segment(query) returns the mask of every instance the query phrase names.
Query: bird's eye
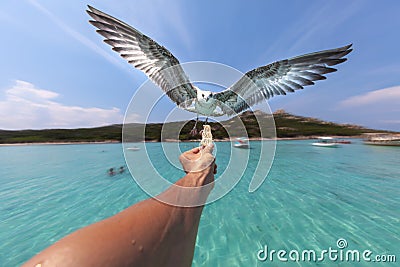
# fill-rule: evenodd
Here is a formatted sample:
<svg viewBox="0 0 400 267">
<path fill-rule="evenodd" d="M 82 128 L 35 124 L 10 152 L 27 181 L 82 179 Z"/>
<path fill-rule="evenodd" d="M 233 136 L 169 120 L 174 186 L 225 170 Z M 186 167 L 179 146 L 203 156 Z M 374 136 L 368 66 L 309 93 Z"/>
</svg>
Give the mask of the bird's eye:
<svg viewBox="0 0 400 267">
<path fill-rule="evenodd" d="M 202 97 L 205 97 L 204 93 L 203 95 L 202 93 Z"/>
</svg>

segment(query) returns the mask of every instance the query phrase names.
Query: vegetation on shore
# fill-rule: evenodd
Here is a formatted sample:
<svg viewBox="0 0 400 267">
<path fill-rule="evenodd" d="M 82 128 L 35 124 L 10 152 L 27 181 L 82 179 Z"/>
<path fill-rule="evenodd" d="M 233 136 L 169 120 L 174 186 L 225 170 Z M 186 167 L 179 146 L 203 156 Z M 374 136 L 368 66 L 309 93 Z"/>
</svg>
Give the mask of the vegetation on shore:
<svg viewBox="0 0 400 267">
<path fill-rule="evenodd" d="M 122 141 L 122 125 L 111 125 L 109 126 L 90 128 L 68 129 L 21 130 L 16 131 L 4 130 L 0 130 L 0 144 L 27 143 L 68 142 L 87 142 Z M 367 132 L 386 132 L 384 131 L 369 129 L 354 125 L 327 122 L 312 118 L 298 116 L 287 113 L 282 110 L 275 112 L 273 117 L 275 121 L 276 137 L 281 138 L 295 138 L 317 136 L 358 136 Z M 235 129 L 238 117 L 243 123 L 246 128 L 247 132 L 249 138 L 256 138 L 260 137 L 260 131 L 258 123 L 253 112 L 247 111 L 232 119 L 219 123 L 211 122 L 214 139 L 228 139 L 228 134 L 226 129 Z M 145 125 L 145 141 L 161 141 L 161 135 L 162 123 L 154 123 Z M 194 121 L 188 121 L 180 131 L 179 139 L 182 141 L 201 138 L 199 136 L 192 137 L 189 133 L 194 125 Z M 267 120 L 271 120 L 271 115 L 266 114 L 259 111 L 254 111 L 258 113 L 256 117 Z M 174 128 L 174 124 L 181 124 L 174 122 L 170 122 L 167 128 Z M 198 123 L 198 130 L 202 127 L 202 123 Z M 137 124 L 137 126 L 143 128 L 143 125 Z M 132 141 L 144 141 L 138 139 Z"/>
</svg>

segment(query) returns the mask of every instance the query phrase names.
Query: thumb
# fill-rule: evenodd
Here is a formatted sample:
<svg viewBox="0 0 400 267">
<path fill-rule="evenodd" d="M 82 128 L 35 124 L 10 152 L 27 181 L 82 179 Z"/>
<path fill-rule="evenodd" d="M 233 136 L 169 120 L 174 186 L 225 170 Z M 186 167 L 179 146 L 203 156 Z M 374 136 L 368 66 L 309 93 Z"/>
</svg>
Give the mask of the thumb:
<svg viewBox="0 0 400 267">
<path fill-rule="evenodd" d="M 203 151 L 203 152 L 212 154 L 214 147 L 214 146 L 215 145 L 211 144 L 206 146 L 202 149 Z"/>
<path fill-rule="evenodd" d="M 200 148 L 198 147 L 196 147 L 192 149 L 187 152 L 191 152 L 197 154 L 200 150 Z"/>
</svg>

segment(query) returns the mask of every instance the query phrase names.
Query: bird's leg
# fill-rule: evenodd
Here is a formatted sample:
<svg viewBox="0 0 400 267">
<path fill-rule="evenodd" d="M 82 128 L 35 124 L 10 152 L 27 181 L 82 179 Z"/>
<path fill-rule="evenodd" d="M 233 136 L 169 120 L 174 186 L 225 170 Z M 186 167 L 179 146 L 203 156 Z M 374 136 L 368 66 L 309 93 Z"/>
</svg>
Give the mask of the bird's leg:
<svg viewBox="0 0 400 267">
<path fill-rule="evenodd" d="M 208 117 L 206 117 L 205 124 L 209 123 L 208 122 Z"/>
<path fill-rule="evenodd" d="M 193 128 L 190 132 L 190 133 L 192 136 L 196 136 L 198 133 L 197 129 L 198 117 L 198 113 L 197 116 L 194 127 Z"/>
</svg>

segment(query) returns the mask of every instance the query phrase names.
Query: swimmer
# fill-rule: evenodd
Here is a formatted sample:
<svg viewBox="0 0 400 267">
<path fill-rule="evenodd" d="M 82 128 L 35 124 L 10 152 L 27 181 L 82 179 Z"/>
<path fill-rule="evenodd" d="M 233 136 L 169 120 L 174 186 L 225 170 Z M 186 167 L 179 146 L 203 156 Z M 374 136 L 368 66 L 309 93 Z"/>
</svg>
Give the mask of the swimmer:
<svg viewBox="0 0 400 267">
<path fill-rule="evenodd" d="M 41 252 L 25 263 L 23 267 L 38 266 L 42 267 L 53 266 L 63 267 L 68 266 L 117 266 L 161 266 L 188 267 L 192 265 L 192 261 L 200 218 L 204 205 L 196 207 L 180 207 L 164 204 L 153 197 L 133 205 L 111 217 L 80 229 L 68 235 Z M 213 182 L 217 169 L 214 156 L 212 155 L 213 145 L 203 147 L 197 147 L 182 154 L 179 158 L 186 175 L 175 183 L 179 188 L 173 186 L 160 193 L 162 197 L 178 198 L 185 193 L 179 187 L 199 187 Z M 208 186 L 205 194 L 190 193 L 185 196 L 196 202 L 205 203 L 206 199 L 212 188 Z"/>
<path fill-rule="evenodd" d="M 121 174 L 125 172 L 124 166 L 120 166 L 122 167 L 119 167 L 119 172 L 118 170 L 119 174 Z"/>
<path fill-rule="evenodd" d="M 114 168 L 110 168 L 108 171 L 108 175 L 110 176 L 114 176 L 115 174 Z"/>
</svg>

